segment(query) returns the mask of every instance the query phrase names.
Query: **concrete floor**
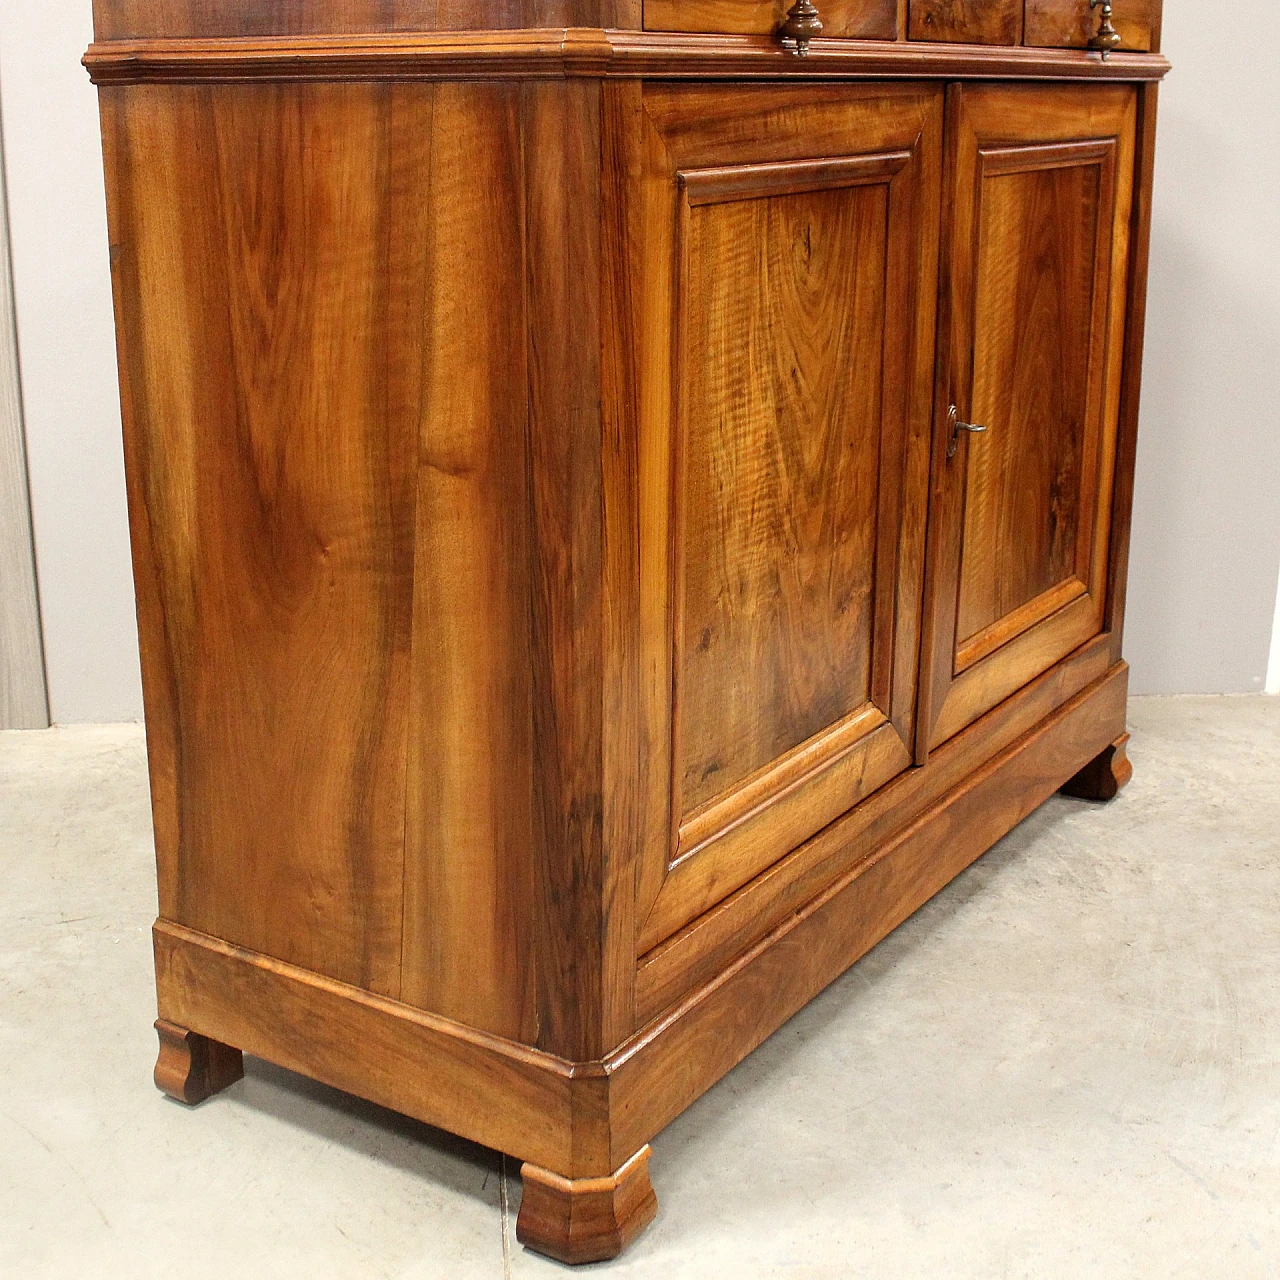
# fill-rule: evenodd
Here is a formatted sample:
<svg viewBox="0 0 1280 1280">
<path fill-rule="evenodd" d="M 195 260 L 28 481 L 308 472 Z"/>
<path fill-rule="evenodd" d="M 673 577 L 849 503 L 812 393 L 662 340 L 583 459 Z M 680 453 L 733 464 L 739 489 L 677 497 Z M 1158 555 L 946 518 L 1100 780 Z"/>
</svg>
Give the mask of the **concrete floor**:
<svg viewBox="0 0 1280 1280">
<path fill-rule="evenodd" d="M 1111 807 L 1054 799 L 830 989 L 653 1142 L 659 1218 L 621 1260 L 595 1269 L 624 1277 L 1176 1277 L 1280 1276 L 1280 699 L 1137 699 L 1132 707 L 1134 782 Z M 149 942 L 154 896 L 142 731 L 128 726 L 0 734 L 0 1277 L 244 1278 L 537 1277 L 566 1271 L 521 1249 L 513 1237 L 520 1180 L 498 1155 L 250 1059 L 245 1080 L 192 1112 L 157 1095 L 149 1079 L 155 1051 Z"/>
</svg>

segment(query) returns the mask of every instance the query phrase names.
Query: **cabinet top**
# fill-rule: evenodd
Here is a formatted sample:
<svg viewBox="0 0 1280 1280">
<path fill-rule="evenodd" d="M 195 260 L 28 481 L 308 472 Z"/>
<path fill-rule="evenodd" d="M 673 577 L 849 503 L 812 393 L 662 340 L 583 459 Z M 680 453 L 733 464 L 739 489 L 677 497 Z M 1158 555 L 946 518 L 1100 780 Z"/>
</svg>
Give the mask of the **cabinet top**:
<svg viewBox="0 0 1280 1280">
<path fill-rule="evenodd" d="M 804 16 L 786 13 L 790 0 L 93 0 L 96 37 L 85 62 L 97 83 L 307 78 L 314 79 L 658 76 L 789 79 L 886 77 L 1154 80 L 1169 69 L 1159 52 L 1162 0 L 798 0 Z"/>
</svg>

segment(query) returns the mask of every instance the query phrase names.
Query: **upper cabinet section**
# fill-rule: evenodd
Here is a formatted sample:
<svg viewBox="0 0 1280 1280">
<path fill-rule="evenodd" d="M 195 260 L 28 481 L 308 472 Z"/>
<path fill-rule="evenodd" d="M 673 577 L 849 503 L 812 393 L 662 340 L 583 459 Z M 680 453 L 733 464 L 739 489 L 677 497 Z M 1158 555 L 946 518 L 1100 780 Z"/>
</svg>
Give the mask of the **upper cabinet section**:
<svg viewBox="0 0 1280 1280">
<path fill-rule="evenodd" d="M 1158 0 L 1112 0 L 1110 15 L 1104 15 L 1102 0 L 967 0 L 910 0 L 908 32 L 910 40 L 1062 48 L 1102 47 L 1095 43 L 1108 18 L 1120 41 L 1108 47 L 1132 51 L 1149 51 L 1151 47 Z"/>
<path fill-rule="evenodd" d="M 525 28 L 586 27 L 624 28 L 640 26 L 641 0 L 93 0 L 96 40 L 249 38 L 408 33 L 442 30 L 505 30 Z"/>
<path fill-rule="evenodd" d="M 1001 46 L 1088 49 L 1104 26 L 1103 5 L 1085 0 L 910 0 L 900 7 L 897 0 L 815 0 L 824 37 Z M 653 31 L 761 34 L 778 33 L 792 0 L 643 0 L 644 27 Z M 1112 0 L 1111 22 L 1121 42 L 1113 47 L 1128 51 L 1148 51 L 1156 47 L 1154 35 L 1158 22 L 1159 0 Z"/>
<path fill-rule="evenodd" d="M 788 0 L 93 0 L 96 42 L 85 61 L 96 83 L 312 79 L 456 79 L 560 75 L 617 78 L 791 79 L 888 77 L 943 79 L 1024 78 L 1158 80 L 1168 68 L 1162 59 L 1141 60 L 1134 55 L 1158 51 L 1161 0 L 1112 0 L 1110 11 L 1087 0 L 811 0 L 803 14 Z M 1094 51 L 1103 28 L 1115 31 L 1117 57 L 1105 62 Z"/>
</svg>

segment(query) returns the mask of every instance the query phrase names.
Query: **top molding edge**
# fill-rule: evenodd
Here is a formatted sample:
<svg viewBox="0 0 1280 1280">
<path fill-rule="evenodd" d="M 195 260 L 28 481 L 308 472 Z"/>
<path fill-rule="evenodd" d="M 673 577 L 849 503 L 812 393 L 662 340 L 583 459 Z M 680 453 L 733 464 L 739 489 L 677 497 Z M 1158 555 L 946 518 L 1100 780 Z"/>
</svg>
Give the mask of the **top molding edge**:
<svg viewBox="0 0 1280 1280">
<path fill-rule="evenodd" d="M 678 34 L 582 28 L 551 28 L 355 36 L 120 40 L 95 42 L 83 59 L 92 81 L 99 86 L 145 83 L 233 83 L 251 81 L 323 81 L 616 78 L 760 79 L 786 80 L 903 78 L 1158 81 L 1171 69 L 1163 55 L 1115 52 L 1106 61 L 1086 50 L 825 39 L 813 40 L 808 57 L 800 58 L 768 36 Z"/>
</svg>

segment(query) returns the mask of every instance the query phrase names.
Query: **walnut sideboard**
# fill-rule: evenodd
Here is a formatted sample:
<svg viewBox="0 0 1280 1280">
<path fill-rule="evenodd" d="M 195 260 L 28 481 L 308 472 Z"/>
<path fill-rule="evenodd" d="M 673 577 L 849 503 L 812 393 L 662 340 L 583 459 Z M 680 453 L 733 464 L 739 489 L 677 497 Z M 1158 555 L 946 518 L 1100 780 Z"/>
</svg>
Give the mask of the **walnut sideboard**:
<svg viewBox="0 0 1280 1280">
<path fill-rule="evenodd" d="M 85 59 L 100 95 L 160 901 L 154 934 L 162 1090 L 195 1103 L 238 1078 L 245 1051 L 506 1152 L 524 1163 L 519 1238 L 566 1262 L 612 1257 L 655 1213 L 647 1144 L 656 1133 L 824 987 L 1055 791 L 1106 800 L 1128 779 L 1122 630 L 1143 330 L 1160 31 L 1158 0 L 817 0 L 516 0 L 95 0 L 96 40 Z"/>
</svg>

